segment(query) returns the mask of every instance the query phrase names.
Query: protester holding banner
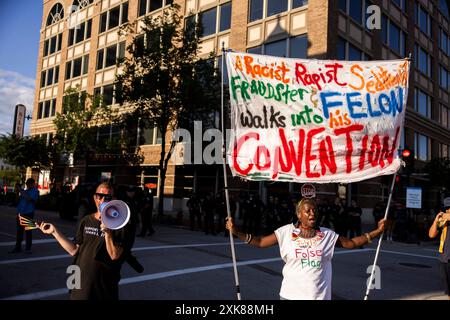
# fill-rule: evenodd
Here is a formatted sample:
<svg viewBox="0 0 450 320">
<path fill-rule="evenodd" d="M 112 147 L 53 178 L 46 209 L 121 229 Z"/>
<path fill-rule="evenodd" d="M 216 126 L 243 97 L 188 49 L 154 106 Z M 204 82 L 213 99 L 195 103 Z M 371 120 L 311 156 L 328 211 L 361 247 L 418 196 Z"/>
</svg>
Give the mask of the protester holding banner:
<svg viewBox="0 0 450 320">
<path fill-rule="evenodd" d="M 118 285 L 120 278 L 120 270 L 123 262 L 132 242 L 129 229 L 125 227 L 119 230 L 111 230 L 107 229 L 100 219 L 101 215 L 99 208 L 102 203 L 112 199 L 112 188 L 108 183 L 103 183 L 98 186 L 94 195 L 94 200 L 97 208 L 96 212 L 85 217 L 81 220 L 77 230 L 76 236 L 73 242 L 65 237 L 53 224 L 42 222 L 39 227 L 44 234 L 52 234 L 59 243 L 70 255 L 75 256 L 73 264 L 79 267 L 80 275 L 80 286 L 70 289 L 70 298 L 73 300 L 118 300 Z"/>
<path fill-rule="evenodd" d="M 268 236 L 259 237 L 243 233 L 236 229 L 231 218 L 227 220 L 227 229 L 242 240 L 255 247 L 264 248 L 278 244 L 280 248 L 280 253 L 285 265 L 283 269 L 283 279 L 280 292 L 280 298 L 284 300 L 331 300 L 331 285 L 332 275 L 331 260 L 333 256 L 335 246 L 351 249 L 357 248 L 371 242 L 375 238 L 380 236 L 384 229 L 385 219 L 380 221 L 377 229 L 363 235 L 350 239 L 329 229 L 318 227 L 318 214 L 315 201 L 311 199 L 303 199 L 296 205 L 296 214 L 299 222 L 288 224 L 279 228 L 275 232 Z"/>
<path fill-rule="evenodd" d="M 432 225 L 429 230 L 429 238 L 435 238 L 441 232 L 439 250 L 439 268 L 441 277 L 443 281 L 444 285 L 445 294 L 447 294 L 450 300 L 450 232 L 448 232 L 448 227 L 450 224 L 450 206 L 445 206 L 445 213 L 441 212 L 438 213 Z"/>
</svg>

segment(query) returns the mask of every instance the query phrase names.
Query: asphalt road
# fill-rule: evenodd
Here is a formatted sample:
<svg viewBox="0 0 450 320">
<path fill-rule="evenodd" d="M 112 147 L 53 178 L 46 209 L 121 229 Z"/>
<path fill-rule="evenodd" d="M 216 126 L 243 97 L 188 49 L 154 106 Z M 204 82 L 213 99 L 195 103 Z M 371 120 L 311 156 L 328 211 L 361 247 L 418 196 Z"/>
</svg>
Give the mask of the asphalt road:
<svg viewBox="0 0 450 320">
<path fill-rule="evenodd" d="M 155 225 L 156 232 L 152 237 L 137 238 L 134 247 L 134 253 L 145 268 L 144 273 L 138 274 L 128 265 L 123 266 L 120 288 L 120 298 L 124 300 L 134 299 L 155 300 L 236 300 L 236 291 L 229 239 L 222 234 L 215 236 L 207 235 L 199 231 L 190 231 L 183 227 Z M 46 236 L 35 230 L 32 254 L 9 254 L 15 239 L 15 207 L 0 206 L 0 299 L 21 299 L 68 300 L 66 281 L 69 275 L 66 271 L 72 260 L 52 237 Z M 409 244 L 383 242 L 378 264 L 380 268 L 380 289 L 371 290 L 370 299 L 389 300 L 440 300 L 447 299 L 442 290 L 437 267 L 437 243 Z M 278 300 L 282 274 L 283 263 L 279 256 L 278 247 L 263 249 L 252 248 L 238 240 L 235 242 L 241 296 L 243 300 Z M 367 269 L 373 262 L 376 246 L 375 240 L 371 245 L 361 249 L 350 250 L 336 249 L 333 261 L 333 300 L 362 300 L 364 296 L 368 277 Z M 74 236 L 75 222 L 60 220 L 55 212 L 36 211 L 36 219 L 53 221 L 67 236 Z"/>
</svg>

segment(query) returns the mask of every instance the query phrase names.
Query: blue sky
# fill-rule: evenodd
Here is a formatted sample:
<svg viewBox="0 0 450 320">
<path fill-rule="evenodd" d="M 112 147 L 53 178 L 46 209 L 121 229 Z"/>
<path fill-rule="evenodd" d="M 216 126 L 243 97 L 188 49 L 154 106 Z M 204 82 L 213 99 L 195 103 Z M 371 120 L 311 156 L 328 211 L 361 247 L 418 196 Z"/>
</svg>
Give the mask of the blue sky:
<svg viewBox="0 0 450 320">
<path fill-rule="evenodd" d="M 0 40 L 2 44 L 0 47 L 0 134 L 11 133 L 12 129 L 14 110 L 16 104 L 21 103 L 27 106 L 27 114 L 31 114 L 33 105 L 36 72 L 39 42 L 39 32 L 41 24 L 43 0 L 0 0 Z M 25 133 L 28 134 L 28 124 L 27 124 Z"/>
</svg>

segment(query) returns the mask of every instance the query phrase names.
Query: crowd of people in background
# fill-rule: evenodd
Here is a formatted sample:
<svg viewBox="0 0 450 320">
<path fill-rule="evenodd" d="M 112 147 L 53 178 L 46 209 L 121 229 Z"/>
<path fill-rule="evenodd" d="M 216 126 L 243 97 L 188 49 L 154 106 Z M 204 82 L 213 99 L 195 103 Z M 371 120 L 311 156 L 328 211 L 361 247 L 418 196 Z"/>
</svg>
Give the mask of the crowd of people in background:
<svg viewBox="0 0 450 320">
<path fill-rule="evenodd" d="M 294 207 L 301 197 L 291 194 L 269 194 L 265 203 L 261 200 L 258 193 L 249 191 L 230 192 L 230 213 L 236 222 L 241 225 L 245 232 L 261 235 L 269 234 L 279 227 L 295 220 Z M 192 193 L 187 200 L 185 211 L 181 210 L 178 215 L 186 222 L 191 230 L 200 230 L 207 234 L 216 235 L 222 233 L 227 236 L 224 223 L 227 212 L 224 191 L 216 193 L 210 192 Z M 362 217 L 363 211 L 356 200 L 352 200 L 349 205 L 346 200 L 338 197 L 317 197 L 317 202 L 320 225 L 331 229 L 342 235 L 350 237 L 362 235 Z M 419 213 L 422 218 L 417 220 L 418 211 L 406 208 L 404 204 L 393 199 L 386 224 L 385 238 L 389 243 L 394 240 L 412 242 L 427 240 L 426 233 L 432 221 L 433 214 Z M 142 237 L 153 235 L 155 231 L 153 227 L 154 200 L 155 190 L 134 186 L 123 185 L 115 187 L 116 198 L 127 202 L 132 212 L 132 220 L 136 227 L 136 235 Z M 94 210 L 95 206 L 92 200 L 92 196 L 95 191 L 95 184 L 82 184 L 72 189 L 71 185 L 64 185 L 57 188 L 53 187 L 50 192 L 56 203 L 55 207 L 62 219 L 79 220 Z M 384 217 L 386 206 L 386 201 L 378 201 L 372 209 L 372 218 L 374 227 Z M 18 196 L 13 201 L 10 205 L 17 206 Z M 40 197 L 41 203 L 46 197 Z"/>
<path fill-rule="evenodd" d="M 241 192 L 237 198 L 235 195 L 230 195 L 230 214 L 233 219 L 242 225 L 242 230 L 247 233 L 258 235 L 265 235 L 270 234 L 279 227 L 292 222 L 296 222 L 295 209 L 295 205 L 300 199 L 291 195 L 269 195 L 266 204 L 260 199 L 259 194 L 248 192 Z M 214 235 L 222 233 L 227 236 L 223 222 L 227 214 L 226 202 L 223 195 L 220 193 L 214 197 L 213 193 L 207 193 L 201 196 L 194 193 L 189 199 L 186 204 L 189 212 L 189 225 L 191 230 L 202 230 L 206 234 L 210 234 Z M 361 221 L 362 209 L 357 205 L 356 201 L 352 201 L 351 205 L 347 206 L 345 199 L 336 198 L 331 204 L 328 199 L 323 200 L 317 199 L 319 215 L 319 220 L 321 225 L 334 230 L 340 234 L 354 236 L 361 236 Z"/>
<path fill-rule="evenodd" d="M 271 234 L 277 228 L 291 222 L 295 222 L 295 205 L 301 199 L 291 194 L 272 194 L 268 195 L 266 204 L 262 201 L 257 193 L 248 192 L 230 193 L 230 215 L 242 228 L 243 232 L 259 235 Z M 363 210 L 355 199 L 348 204 L 346 200 L 338 197 L 321 198 L 317 196 L 316 200 L 318 209 L 320 225 L 333 230 L 337 233 L 351 238 L 362 235 Z M 220 191 L 215 197 L 212 192 L 193 193 L 186 203 L 190 229 L 202 231 L 206 234 L 214 235 L 223 233 L 227 235 L 223 222 L 227 215 L 227 211 L 224 193 Z M 424 219 L 417 219 L 417 212 L 406 208 L 403 203 L 392 199 L 386 224 L 385 240 L 389 242 L 395 241 L 416 242 L 428 239 L 426 234 L 430 223 L 427 219 L 432 219 L 433 215 L 422 215 Z M 373 220 L 373 226 L 377 226 L 379 221 L 384 217 L 386 208 L 386 201 L 378 201 L 371 210 L 365 210 L 370 216 L 363 220 L 367 221 Z"/>
</svg>

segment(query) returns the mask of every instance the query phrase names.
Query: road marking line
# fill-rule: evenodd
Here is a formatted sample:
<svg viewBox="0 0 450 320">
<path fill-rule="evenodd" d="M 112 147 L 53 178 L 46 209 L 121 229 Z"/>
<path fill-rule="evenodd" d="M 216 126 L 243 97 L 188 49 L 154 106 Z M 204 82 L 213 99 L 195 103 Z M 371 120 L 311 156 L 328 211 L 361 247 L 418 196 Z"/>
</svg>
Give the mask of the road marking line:
<svg viewBox="0 0 450 320">
<path fill-rule="evenodd" d="M 161 249 L 189 248 L 190 247 L 201 247 L 214 246 L 229 245 L 229 243 L 205 243 L 201 244 L 177 245 L 156 246 L 148 247 L 143 247 L 133 248 L 132 251 L 156 250 Z M 65 254 L 63 255 L 57 255 L 37 257 L 6 260 L 0 261 L 0 265 L 11 264 L 24 263 L 29 262 L 44 261 L 68 258 L 72 256 Z M 241 243 L 234 243 L 237 245 L 241 245 L 245 243 L 243 242 Z"/>
<path fill-rule="evenodd" d="M 148 250 L 163 249 L 181 248 L 190 247 L 201 247 L 214 246 L 229 245 L 229 243 L 207 243 L 205 244 L 192 244 L 184 245 L 156 246 L 143 247 L 133 248 L 132 250 L 133 252 L 138 251 Z M 246 243 L 244 242 L 237 242 L 239 243 L 235 243 L 235 245 L 241 245 Z"/>
<path fill-rule="evenodd" d="M 72 257 L 68 254 L 63 254 L 65 255 L 57 255 L 40 257 L 26 258 L 19 259 L 15 259 L 0 261 L 0 265 L 9 264 L 13 264 L 29 262 L 44 261 L 59 259 Z"/>
<path fill-rule="evenodd" d="M 438 251 L 437 247 L 436 249 L 423 249 L 423 250 L 432 252 L 437 253 Z"/>
<path fill-rule="evenodd" d="M 233 267 L 233 263 L 226 263 L 220 264 L 206 266 L 175 270 L 151 274 L 133 277 L 125 278 L 120 281 L 118 285 L 124 285 L 148 281 L 170 277 L 181 275 L 227 268 Z M 27 300 L 40 299 L 68 293 L 67 287 L 53 290 L 43 291 L 27 294 L 20 295 L 3 298 L 0 300 Z M 280 257 L 275 258 L 257 259 L 237 262 L 237 266 L 246 266 L 256 264 L 261 264 L 281 261 Z M 364 249 L 362 250 L 345 250 L 336 252 L 334 254 L 359 253 L 372 250 L 374 249 Z"/>
<path fill-rule="evenodd" d="M 409 253 L 401 252 L 386 250 L 380 250 L 381 252 L 390 253 L 401 255 L 411 256 L 423 258 L 434 259 L 438 259 L 438 257 L 436 256 L 430 256 L 414 254 Z"/>
<path fill-rule="evenodd" d="M 32 243 L 33 245 L 38 244 L 49 243 L 58 242 L 54 239 L 41 239 L 37 240 L 33 240 Z M 7 242 L 0 242 L 0 247 L 5 246 L 9 246 L 14 245 L 17 243 L 14 241 L 11 241 Z"/>
<path fill-rule="evenodd" d="M 14 234 L 12 234 L 4 232 L 0 232 L 0 235 L 8 236 L 9 237 L 16 238 L 16 235 Z M 12 243 L 15 244 L 15 242 Z"/>
</svg>

